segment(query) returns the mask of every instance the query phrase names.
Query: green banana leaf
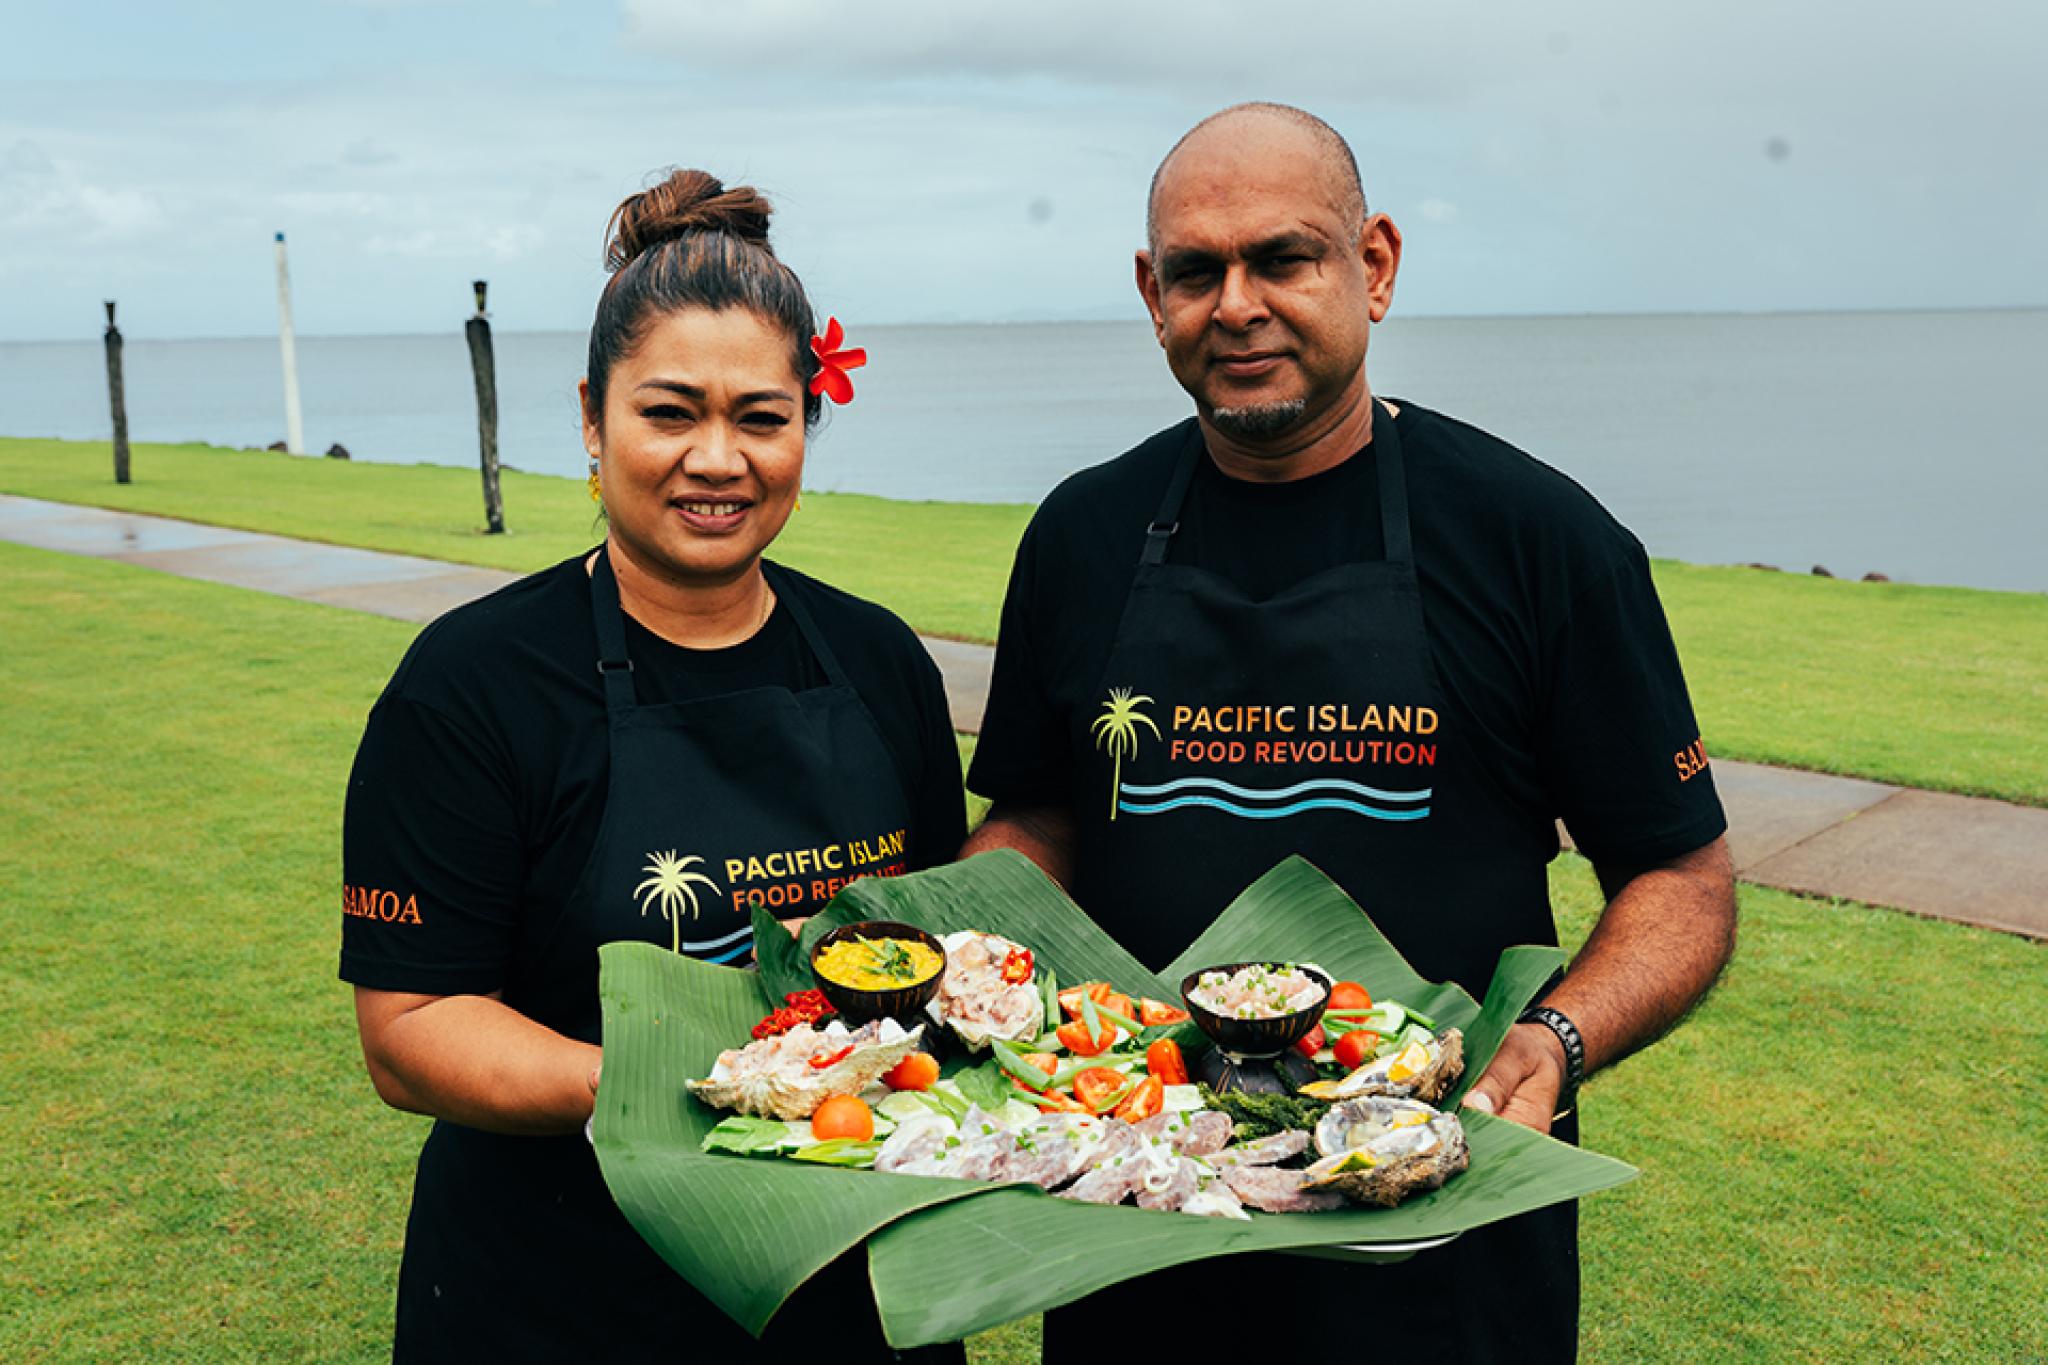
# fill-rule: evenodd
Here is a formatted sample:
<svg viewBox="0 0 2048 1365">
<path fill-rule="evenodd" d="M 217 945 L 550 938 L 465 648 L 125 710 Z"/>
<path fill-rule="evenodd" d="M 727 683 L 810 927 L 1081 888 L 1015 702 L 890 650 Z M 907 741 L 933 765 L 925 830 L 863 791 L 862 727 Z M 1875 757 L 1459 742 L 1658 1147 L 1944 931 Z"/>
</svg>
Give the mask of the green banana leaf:
<svg viewBox="0 0 2048 1365">
<path fill-rule="evenodd" d="M 1342 890 L 1306 861 L 1291 857 L 1245 890 L 1167 971 L 1155 976 L 1101 930 L 1028 860 L 1000 851 L 902 878 L 866 878 L 849 886 L 795 940 L 757 914 L 758 973 L 698 963 L 647 944 L 611 944 L 601 950 L 606 1061 L 592 1134 L 606 1180 L 622 1211 L 662 1257 L 751 1332 L 759 1333 L 782 1302 L 810 1275 L 864 1240 L 885 1335 L 900 1348 L 953 1339 L 1174 1263 L 1251 1250 L 1315 1249 L 1441 1237 L 1627 1181 L 1633 1168 L 1482 1114 L 1463 1113 L 1473 1163 L 1444 1187 L 1391 1210 L 1349 1209 L 1317 1215 L 1254 1216 L 1251 1223 L 1058 1201 L 1038 1189 L 807 1166 L 784 1160 L 700 1153 L 699 1141 L 721 1116 L 687 1097 L 681 1082 L 707 1073 L 720 1050 L 745 1042 L 750 1026 L 788 991 L 809 987 L 808 947 L 837 925 L 868 919 L 899 919 L 937 932 L 984 928 L 1025 943 L 1064 981 L 1107 979 L 1120 988 L 1174 1001 L 1180 977 L 1201 966 L 1259 958 L 1313 962 L 1466 1031 L 1467 1083 L 1481 1072 L 1515 1017 L 1563 958 L 1553 947 L 1508 950 L 1481 1006 L 1453 984 L 1422 981 Z M 1192 1027 L 1183 1030 L 1184 1047 L 1201 1042 Z"/>
</svg>

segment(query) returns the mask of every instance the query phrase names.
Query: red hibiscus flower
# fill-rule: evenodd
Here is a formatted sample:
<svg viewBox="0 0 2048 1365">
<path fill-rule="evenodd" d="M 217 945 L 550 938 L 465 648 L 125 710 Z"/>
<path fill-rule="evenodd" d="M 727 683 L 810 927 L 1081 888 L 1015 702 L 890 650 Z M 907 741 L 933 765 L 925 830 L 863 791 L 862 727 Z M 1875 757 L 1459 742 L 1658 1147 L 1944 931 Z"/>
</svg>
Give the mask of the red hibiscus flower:
<svg viewBox="0 0 2048 1365">
<path fill-rule="evenodd" d="M 825 395 L 838 404 L 844 405 L 853 399 L 854 389 L 847 372 L 867 364 L 867 354 L 864 348 L 840 349 L 844 340 L 844 332 L 838 318 L 829 318 L 825 335 L 811 337 L 810 345 L 821 367 L 809 382 L 810 392 Z"/>
</svg>

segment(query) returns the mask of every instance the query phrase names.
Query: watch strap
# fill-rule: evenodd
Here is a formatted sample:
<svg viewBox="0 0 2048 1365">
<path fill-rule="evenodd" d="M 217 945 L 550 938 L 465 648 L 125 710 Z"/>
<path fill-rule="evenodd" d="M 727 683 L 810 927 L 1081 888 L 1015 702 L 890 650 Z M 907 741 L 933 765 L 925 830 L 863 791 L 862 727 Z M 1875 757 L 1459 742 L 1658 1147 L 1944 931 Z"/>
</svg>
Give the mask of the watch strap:
<svg viewBox="0 0 2048 1365">
<path fill-rule="evenodd" d="M 1559 1039 L 1565 1054 L 1565 1076 L 1563 1096 L 1574 1095 L 1583 1084 L 1585 1077 L 1585 1051 L 1582 1037 L 1570 1018 L 1559 1011 L 1546 1005 L 1536 1005 L 1524 1010 L 1516 1022 L 1538 1024 L 1547 1028 Z"/>
</svg>

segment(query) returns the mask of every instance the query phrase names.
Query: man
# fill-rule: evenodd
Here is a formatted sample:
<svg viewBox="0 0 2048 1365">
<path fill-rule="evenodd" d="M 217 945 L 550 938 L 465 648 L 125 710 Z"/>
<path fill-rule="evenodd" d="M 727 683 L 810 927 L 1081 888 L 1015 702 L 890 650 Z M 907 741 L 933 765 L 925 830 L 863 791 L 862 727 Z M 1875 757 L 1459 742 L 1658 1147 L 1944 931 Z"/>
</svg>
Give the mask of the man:
<svg viewBox="0 0 2048 1365">
<path fill-rule="evenodd" d="M 987 715 L 968 784 L 996 804 L 964 852 L 1011 846 L 1032 857 L 1141 960 L 1164 966 L 1250 881 L 1297 852 L 1341 882 L 1423 975 L 1482 994 L 1504 946 L 1556 942 L 1545 877 L 1561 816 L 1596 867 L 1609 902 L 1589 941 L 1543 1002 L 1554 1014 L 1514 1027 L 1467 1102 L 1572 1141 L 1570 1079 L 1617 1060 L 1671 1026 L 1709 986 L 1733 948 L 1734 904 L 1722 815 L 1642 546 L 1572 482 L 1492 437 L 1413 404 L 1376 401 L 1365 376 L 1369 334 L 1391 305 L 1402 240 L 1390 219 L 1368 211 L 1350 148 L 1323 122 L 1287 106 L 1241 105 L 1212 116 L 1181 139 L 1155 174 L 1136 278 L 1172 373 L 1195 401 L 1196 417 L 1065 483 L 1046 499 L 1021 544 L 1005 607 Z M 1566 1204 L 1478 1231 L 1391 1268 L 1268 1255 L 1186 1266 L 1103 1292 L 1046 1318 L 1047 1360 L 1177 1333 L 1212 1356 L 1230 1345 L 1353 1345 L 1386 1359 L 1406 1340 L 1444 1359 L 1571 1359 L 1576 1343 L 1575 1211 Z"/>
</svg>

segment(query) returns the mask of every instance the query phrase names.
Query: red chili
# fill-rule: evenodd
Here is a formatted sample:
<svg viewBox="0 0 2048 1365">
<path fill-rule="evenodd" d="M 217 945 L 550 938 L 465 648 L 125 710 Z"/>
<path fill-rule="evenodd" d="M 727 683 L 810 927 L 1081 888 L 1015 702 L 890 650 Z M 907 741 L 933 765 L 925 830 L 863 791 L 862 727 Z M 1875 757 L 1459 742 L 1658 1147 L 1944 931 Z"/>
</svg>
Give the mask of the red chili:
<svg viewBox="0 0 2048 1365">
<path fill-rule="evenodd" d="M 826 1069 L 849 1056 L 854 1049 L 854 1045 L 850 1044 L 835 1051 L 815 1053 L 809 1060 L 809 1065 L 815 1069 Z"/>
<path fill-rule="evenodd" d="M 1020 947 L 1012 950 L 1006 958 L 1001 973 L 1002 979 L 1008 983 L 1023 983 L 1031 980 L 1034 968 L 1033 954 L 1029 949 Z"/>
</svg>

